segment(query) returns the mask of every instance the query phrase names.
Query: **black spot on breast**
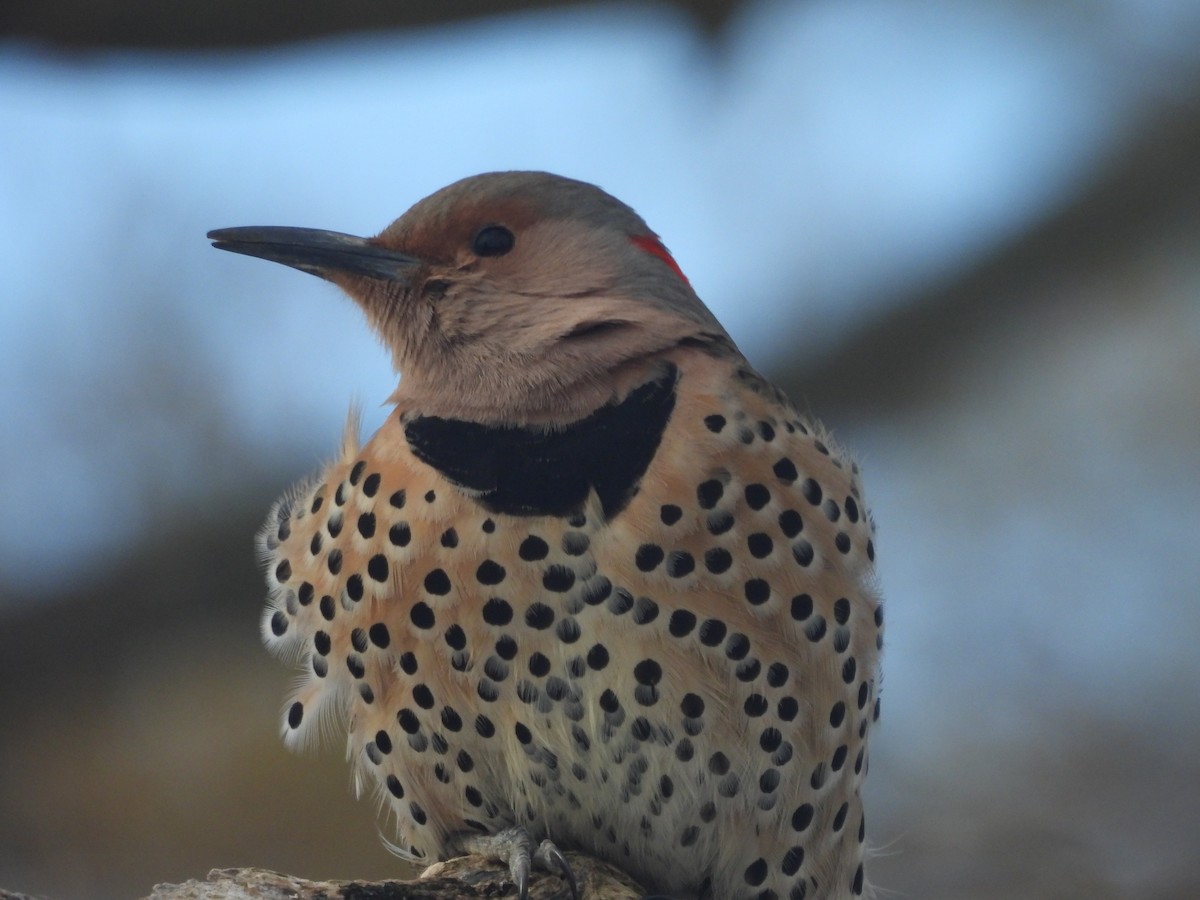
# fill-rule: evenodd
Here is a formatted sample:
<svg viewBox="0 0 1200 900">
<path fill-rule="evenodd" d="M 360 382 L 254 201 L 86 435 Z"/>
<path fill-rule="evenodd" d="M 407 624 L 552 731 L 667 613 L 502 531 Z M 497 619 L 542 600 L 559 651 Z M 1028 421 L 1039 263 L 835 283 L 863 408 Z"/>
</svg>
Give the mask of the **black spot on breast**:
<svg viewBox="0 0 1200 900">
<path fill-rule="evenodd" d="M 748 638 L 743 634 L 738 631 L 730 635 L 726 643 L 726 654 L 728 658 L 735 661 L 739 661 L 745 658 L 748 654 L 750 650 L 750 643 Z"/>
<path fill-rule="evenodd" d="M 848 804 L 844 802 L 838 809 L 834 817 L 832 825 L 832 830 L 836 832 L 840 831 L 844 826 L 848 808 Z"/>
<path fill-rule="evenodd" d="M 769 583 L 762 579 L 751 579 L 744 584 L 744 593 L 747 600 L 751 605 L 762 605 L 770 598 L 771 590 Z"/>
<path fill-rule="evenodd" d="M 773 542 L 768 534 L 760 532 L 749 535 L 747 542 L 747 546 L 753 556 L 758 559 L 762 559 L 770 555 L 773 549 Z"/>
<path fill-rule="evenodd" d="M 793 813 L 791 824 L 792 828 L 797 832 L 802 832 L 810 826 L 814 817 L 814 807 L 808 803 L 804 803 L 797 807 Z"/>
<path fill-rule="evenodd" d="M 514 615 L 511 605 L 506 601 L 500 598 L 491 598 L 483 606 L 482 614 L 485 622 L 495 626 L 503 626 L 508 624 Z"/>
<path fill-rule="evenodd" d="M 711 535 L 717 536 L 725 533 L 732 529 L 735 523 L 732 513 L 726 510 L 720 510 L 712 513 L 707 517 L 706 526 Z"/>
<path fill-rule="evenodd" d="M 609 597 L 606 605 L 607 609 L 615 615 L 622 615 L 634 607 L 634 597 L 625 589 L 621 588 L 612 593 Z"/>
<path fill-rule="evenodd" d="M 730 770 L 730 761 L 724 753 L 717 751 L 710 756 L 708 763 L 709 771 L 717 775 L 724 775 Z"/>
<path fill-rule="evenodd" d="M 410 619 L 415 626 L 421 629 L 432 629 L 435 623 L 435 616 L 431 608 L 426 604 L 422 602 L 417 602 L 410 610 Z"/>
<path fill-rule="evenodd" d="M 744 873 L 744 878 L 747 884 L 753 886 L 759 886 L 765 881 L 768 871 L 767 862 L 763 859 L 758 857 L 751 865 L 747 867 Z"/>
<path fill-rule="evenodd" d="M 491 679 L 496 682 L 502 682 L 509 676 L 509 667 L 501 660 L 494 656 L 491 656 L 485 661 L 483 669 L 485 674 Z"/>
<path fill-rule="evenodd" d="M 393 546 L 402 547 L 407 546 L 411 540 L 411 530 L 408 524 L 402 522 L 392 526 L 389 531 L 389 541 Z"/>
<path fill-rule="evenodd" d="M 494 561 L 489 559 L 480 564 L 477 570 L 476 575 L 477 580 L 482 584 L 487 585 L 495 585 L 501 583 L 506 576 L 506 571 L 504 567 Z"/>
<path fill-rule="evenodd" d="M 823 492 L 819 484 L 813 478 L 808 478 L 803 483 L 801 487 L 801 491 L 806 500 L 814 506 L 820 505 L 823 497 Z"/>
<path fill-rule="evenodd" d="M 723 642 L 727 633 L 727 627 L 724 622 L 711 618 L 704 621 L 700 626 L 699 635 L 700 641 L 705 645 L 714 647 Z"/>
<path fill-rule="evenodd" d="M 773 467 L 773 471 L 780 480 L 789 484 L 795 481 L 798 477 L 798 473 L 795 464 L 788 457 L 783 457 L 776 462 Z"/>
<path fill-rule="evenodd" d="M 566 515 L 581 506 L 594 488 L 609 521 L 616 517 L 627 504 L 655 454 L 675 405 L 678 370 L 672 367 L 664 375 L 635 389 L 620 404 L 611 404 L 562 429 L 510 428 L 430 416 L 419 417 L 405 424 L 405 434 L 414 454 L 453 482 L 472 491 L 488 510 L 514 515 Z"/>
<path fill-rule="evenodd" d="M 330 652 L 332 645 L 331 637 L 326 631 L 317 631 L 314 637 L 314 646 L 318 653 L 323 656 Z"/>
<path fill-rule="evenodd" d="M 702 509 L 713 509 L 722 497 L 724 492 L 724 487 L 720 480 L 716 479 L 710 479 L 701 483 L 697 488 L 697 500 Z"/>
<path fill-rule="evenodd" d="M 657 619 L 660 611 L 657 603 L 649 597 L 640 597 L 634 602 L 632 619 L 636 624 L 641 625 L 649 624 Z"/>
<path fill-rule="evenodd" d="M 554 611 L 548 606 L 539 602 L 535 602 L 526 609 L 525 620 L 526 624 L 530 627 L 539 630 L 543 630 L 549 627 L 553 623 L 555 616 Z"/>
<path fill-rule="evenodd" d="M 603 669 L 608 665 L 610 657 L 606 648 L 601 644 L 595 644 L 589 651 L 587 655 L 587 665 L 594 670 L 599 671 Z"/>
<path fill-rule="evenodd" d="M 424 580 L 424 586 L 426 591 L 431 594 L 441 596 L 448 594 L 451 588 L 451 584 L 449 578 L 443 569 L 437 568 L 428 573 Z"/>
<path fill-rule="evenodd" d="M 770 500 L 770 494 L 768 489 L 763 485 L 758 483 L 754 483 L 746 486 L 744 493 L 747 503 L 752 510 L 761 510 Z"/>
<path fill-rule="evenodd" d="M 846 708 L 844 701 L 838 700 L 831 708 L 829 719 L 831 727 L 836 728 L 840 727 L 845 719 Z"/>
<path fill-rule="evenodd" d="M 854 497 L 850 496 L 845 498 L 843 507 L 847 518 L 852 523 L 857 523 L 860 516 L 859 509 Z"/>
<path fill-rule="evenodd" d="M 783 874 L 790 877 L 796 874 L 803 864 L 805 853 L 804 848 L 800 846 L 795 846 L 787 851 L 782 860 L 781 865 L 781 870 Z"/>
<path fill-rule="evenodd" d="M 368 563 L 368 574 L 375 582 L 383 582 L 388 579 L 389 571 L 389 564 L 384 556 L 377 554 L 370 559 Z"/>
<path fill-rule="evenodd" d="M 635 554 L 635 563 L 641 572 L 651 572 L 664 561 L 665 554 L 662 548 L 656 544 L 648 543 L 640 546 Z"/>
<path fill-rule="evenodd" d="M 506 661 L 512 661 L 517 654 L 519 648 L 514 639 L 508 635 L 502 635 L 495 643 L 496 654 L 502 659 Z"/>
<path fill-rule="evenodd" d="M 652 686 L 657 684 L 662 676 L 662 671 L 661 667 L 655 660 L 649 659 L 645 659 L 636 665 L 634 669 L 634 675 L 637 681 L 641 684 Z"/>
<path fill-rule="evenodd" d="M 844 744 L 840 744 L 836 749 L 830 761 L 830 767 L 832 771 L 837 772 L 841 770 L 845 764 L 848 752 L 848 747 Z"/>
<path fill-rule="evenodd" d="M 705 554 L 705 565 L 708 570 L 715 574 L 720 574 L 728 570 L 732 565 L 733 560 L 731 554 L 723 548 L 718 547 L 709 549 Z"/>
<path fill-rule="evenodd" d="M 567 644 L 575 643 L 580 637 L 582 632 L 576 620 L 572 618 L 566 618 L 559 621 L 555 631 L 560 641 Z"/>
<path fill-rule="evenodd" d="M 844 625 L 848 621 L 850 614 L 850 601 L 845 597 L 837 599 L 833 606 L 834 616 L 837 623 Z"/>
<path fill-rule="evenodd" d="M 691 554 L 684 551 L 674 551 L 668 556 L 666 571 L 672 577 L 679 578 L 691 573 L 695 568 L 695 561 Z"/>
<path fill-rule="evenodd" d="M 679 638 L 687 636 L 694 628 L 696 624 L 696 616 L 688 610 L 678 610 L 671 614 L 669 625 L 669 630 L 672 636 Z"/>
<path fill-rule="evenodd" d="M 779 747 L 782 742 L 782 735 L 780 731 L 773 727 L 768 727 L 761 733 L 759 741 L 760 747 L 764 752 L 772 753 Z"/>
<path fill-rule="evenodd" d="M 801 515 L 795 510 L 789 509 L 782 512 L 779 517 L 779 526 L 784 535 L 789 538 L 793 538 L 803 530 L 803 521 Z"/>
<path fill-rule="evenodd" d="M 586 534 L 582 532 L 567 532 L 562 539 L 562 548 L 564 553 L 573 556 L 579 556 L 587 552 L 590 545 L 590 540 Z"/>
<path fill-rule="evenodd" d="M 570 590 L 576 579 L 575 573 L 567 567 L 559 565 L 550 565 L 543 574 L 543 586 L 549 591 L 557 593 L 564 593 Z"/>
<path fill-rule="evenodd" d="M 368 539 L 374 536 L 376 528 L 376 519 L 374 514 L 370 513 L 362 513 L 358 519 L 357 528 L 362 537 Z"/>
<path fill-rule="evenodd" d="M 493 702 L 499 697 L 499 691 L 495 684 L 488 678 L 485 677 L 480 679 L 476 686 L 476 692 L 480 698 L 487 702 Z"/>
<path fill-rule="evenodd" d="M 756 693 L 747 698 L 744 704 L 744 711 L 748 717 L 759 717 L 765 714 L 769 706 L 767 700 L 760 694 Z"/>
<path fill-rule="evenodd" d="M 545 558 L 549 552 L 549 547 L 545 540 L 535 535 L 530 535 L 524 539 L 519 548 L 519 555 L 522 560 L 530 562 L 537 561 Z"/>
<path fill-rule="evenodd" d="M 758 679 L 762 669 L 761 662 L 756 658 L 752 657 L 739 663 L 735 669 L 735 676 L 744 683 L 751 683 Z"/>
<path fill-rule="evenodd" d="M 587 605 L 598 605 L 606 600 L 611 595 L 612 589 L 611 581 L 603 576 L 599 576 L 586 582 L 581 593 L 580 599 Z"/>
<path fill-rule="evenodd" d="M 777 713 L 780 719 L 784 721 L 792 721 L 797 717 L 799 706 L 798 701 L 793 697 L 783 697 L 777 705 Z"/>
</svg>

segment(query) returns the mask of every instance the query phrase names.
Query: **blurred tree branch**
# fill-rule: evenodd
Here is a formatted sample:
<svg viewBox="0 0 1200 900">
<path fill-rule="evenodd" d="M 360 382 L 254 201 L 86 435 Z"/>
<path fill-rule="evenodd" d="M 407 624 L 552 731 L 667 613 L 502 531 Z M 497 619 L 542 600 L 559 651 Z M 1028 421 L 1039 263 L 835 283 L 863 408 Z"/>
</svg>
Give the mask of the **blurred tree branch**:
<svg viewBox="0 0 1200 900">
<path fill-rule="evenodd" d="M 192 880 L 178 885 L 158 884 L 146 900 L 329 900 L 334 897 L 349 900 L 464 900 L 515 895 L 515 887 L 506 868 L 495 862 L 476 856 L 466 856 L 430 866 L 417 880 L 373 882 L 339 881 L 311 881 L 262 869 L 213 869 L 203 881 Z M 638 900 L 646 892 L 615 867 L 580 853 L 567 853 L 584 900 Z M 555 875 L 539 872 L 532 875 L 529 900 L 569 900 L 570 893 L 565 881 Z M 22 896 L 0 892 L 0 900 L 28 900 Z"/>
</svg>

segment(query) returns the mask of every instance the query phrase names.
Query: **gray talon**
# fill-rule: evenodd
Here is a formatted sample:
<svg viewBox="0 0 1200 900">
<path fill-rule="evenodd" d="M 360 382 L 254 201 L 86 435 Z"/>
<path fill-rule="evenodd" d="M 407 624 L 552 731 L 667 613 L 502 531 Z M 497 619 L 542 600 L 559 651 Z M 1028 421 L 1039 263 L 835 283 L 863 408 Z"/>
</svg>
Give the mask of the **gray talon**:
<svg viewBox="0 0 1200 900">
<path fill-rule="evenodd" d="M 548 839 L 542 841 L 535 854 L 535 858 L 545 868 L 550 871 L 557 871 L 568 883 L 573 900 L 579 900 L 579 893 L 576 879 L 568 861 L 562 853 L 552 841 Z"/>
<path fill-rule="evenodd" d="M 568 882 L 573 900 L 580 898 L 576 879 L 568 861 L 559 849 L 548 839 L 541 842 L 534 852 L 529 832 L 523 826 L 514 826 L 488 836 L 473 835 L 465 836 L 460 843 L 465 851 L 480 854 L 508 865 L 511 876 L 518 890 L 519 900 L 527 900 L 531 865 L 536 864 L 548 871 L 558 874 Z"/>
</svg>

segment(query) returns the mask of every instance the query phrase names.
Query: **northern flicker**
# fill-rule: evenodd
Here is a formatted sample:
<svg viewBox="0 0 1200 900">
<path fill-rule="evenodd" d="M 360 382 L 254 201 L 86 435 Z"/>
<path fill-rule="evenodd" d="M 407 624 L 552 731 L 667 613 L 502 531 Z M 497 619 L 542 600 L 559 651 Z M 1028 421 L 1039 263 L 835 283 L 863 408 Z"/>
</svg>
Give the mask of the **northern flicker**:
<svg viewBox="0 0 1200 900">
<path fill-rule="evenodd" d="M 615 863 L 652 889 L 677 898 L 838 898 L 862 895 L 865 824 L 861 798 L 870 723 L 877 717 L 882 616 L 873 573 L 873 525 L 862 495 L 858 468 L 822 429 L 751 368 L 657 237 L 633 210 L 594 186 L 544 173 L 502 172 L 467 178 L 430 195 L 373 239 L 285 226 L 211 231 L 216 247 L 286 264 L 334 282 L 358 303 L 402 373 L 385 425 L 362 447 L 352 417 L 339 459 L 277 503 L 259 540 L 270 592 L 262 629 L 269 648 L 303 667 L 303 680 L 285 705 L 282 734 L 291 746 L 335 727 L 346 730 L 359 792 L 373 794 L 392 815 L 400 855 L 429 862 L 471 849 L 491 849 L 509 860 L 523 896 L 530 862 L 566 869 L 557 848 L 582 850 Z"/>
</svg>

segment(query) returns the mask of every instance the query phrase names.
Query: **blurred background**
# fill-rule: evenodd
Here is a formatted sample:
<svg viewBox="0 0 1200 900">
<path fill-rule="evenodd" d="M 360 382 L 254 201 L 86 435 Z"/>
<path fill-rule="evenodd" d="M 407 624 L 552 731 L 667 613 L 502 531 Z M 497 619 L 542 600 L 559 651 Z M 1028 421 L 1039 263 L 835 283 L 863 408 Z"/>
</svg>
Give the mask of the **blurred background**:
<svg viewBox="0 0 1200 900">
<path fill-rule="evenodd" d="M 876 518 L 888 623 L 883 711 L 868 786 L 872 881 L 898 898 L 1195 898 L 1200 886 L 1200 258 L 1200 5 L 1188 0 L 702 2 L 623 4 L 243 0 L 186 5 L 113 0 L 8 0 L 0 17 L 0 887 L 64 898 L 126 898 L 224 866 L 260 865 L 314 878 L 406 875 L 379 840 L 372 808 L 354 801 L 340 747 L 296 757 L 276 737 L 289 672 L 259 646 L 262 587 L 251 540 L 272 499 L 334 452 L 350 401 L 364 404 L 366 432 L 380 423 L 395 376 L 355 308 L 328 285 L 285 268 L 211 251 L 203 234 L 220 225 L 288 224 L 373 234 L 431 190 L 471 173 L 506 168 L 547 169 L 600 184 L 641 211 L 750 358 L 859 452 Z"/>
</svg>

